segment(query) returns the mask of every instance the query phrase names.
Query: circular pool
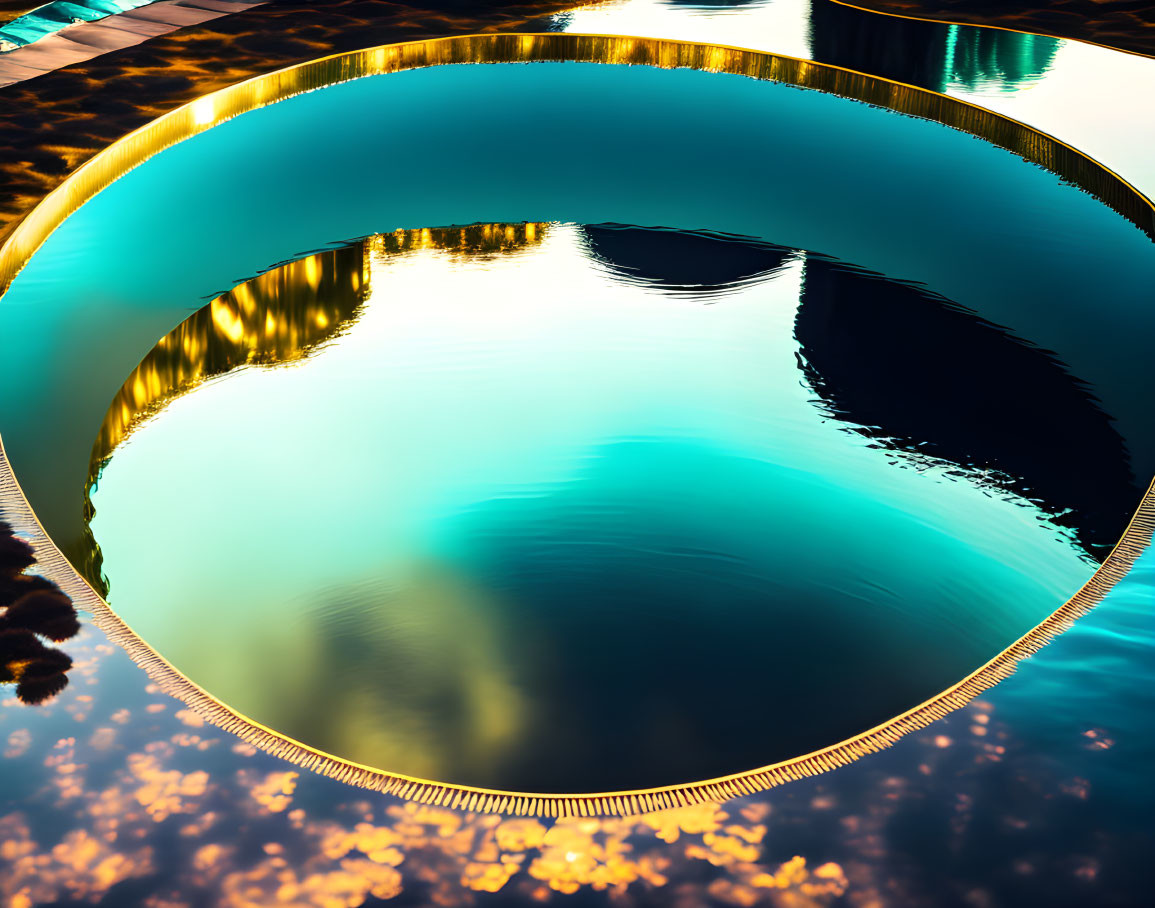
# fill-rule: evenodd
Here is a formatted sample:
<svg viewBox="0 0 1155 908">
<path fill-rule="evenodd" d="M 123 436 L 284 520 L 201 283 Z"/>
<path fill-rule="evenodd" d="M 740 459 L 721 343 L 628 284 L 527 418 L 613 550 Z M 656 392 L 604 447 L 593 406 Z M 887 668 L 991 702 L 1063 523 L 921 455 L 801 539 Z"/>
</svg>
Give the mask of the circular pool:
<svg viewBox="0 0 1155 908">
<path fill-rule="evenodd" d="M 118 633 L 152 673 L 216 721 L 281 754 L 363 784 L 432 793 L 700 791 L 699 779 L 752 787 L 839 763 L 993 684 L 1068 599 L 1093 599 L 1114 574 L 1095 573 L 1124 531 L 1155 470 L 1148 345 L 1155 258 L 1142 201 L 1117 179 L 1049 138 L 941 96 L 787 58 L 670 42 L 557 36 L 458 39 L 343 55 L 206 97 L 106 152 L 108 173 L 30 219 L 4 249 L 11 270 L 28 260 L 0 302 L 0 430 L 12 468 L 47 533 L 129 628 Z"/>
</svg>

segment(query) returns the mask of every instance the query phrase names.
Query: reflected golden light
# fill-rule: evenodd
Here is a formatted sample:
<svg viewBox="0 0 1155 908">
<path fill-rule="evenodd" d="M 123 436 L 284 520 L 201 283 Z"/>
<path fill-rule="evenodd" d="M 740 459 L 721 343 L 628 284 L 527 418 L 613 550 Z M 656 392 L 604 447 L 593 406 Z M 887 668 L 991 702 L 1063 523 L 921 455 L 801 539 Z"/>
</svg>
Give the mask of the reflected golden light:
<svg viewBox="0 0 1155 908">
<path fill-rule="evenodd" d="M 398 256 L 420 250 L 436 250 L 455 256 L 479 256 L 508 253 L 540 241 L 547 234 L 548 224 L 485 224 L 460 227 L 401 229 L 385 235 L 378 235 L 343 248 L 311 255 L 258 276 L 215 299 L 161 339 L 127 379 L 108 408 L 92 450 L 85 494 L 86 508 L 91 512 L 90 492 L 109 456 L 134 430 L 174 401 L 212 378 L 244 366 L 278 366 L 305 359 L 354 320 L 370 285 L 370 257 Z M 103 591 L 101 550 L 92 539 L 84 549 L 88 561 L 77 565 L 92 584 Z"/>
<path fill-rule="evenodd" d="M 110 405 L 93 448 L 89 485 L 95 480 L 103 463 L 135 428 L 177 398 L 192 391 L 206 380 L 242 366 L 275 366 L 303 360 L 355 319 L 370 281 L 369 256 L 399 256 L 413 251 L 435 249 L 458 258 L 508 253 L 543 240 L 549 225 L 531 224 L 492 224 L 399 230 L 338 249 L 312 255 L 269 271 L 222 294 L 162 338 L 130 375 Z"/>
<path fill-rule="evenodd" d="M 93 449 L 93 465 L 95 470 L 138 424 L 208 379 L 243 365 L 278 365 L 303 359 L 334 333 L 329 329 L 344 324 L 354 316 L 364 297 L 358 290 L 367 280 L 366 244 L 360 243 L 343 249 L 319 253 L 270 271 L 217 298 L 160 340 L 125 382 L 107 412 Z M 355 286 L 349 281 L 350 272 L 361 278 Z"/>
<path fill-rule="evenodd" d="M 71 823 L 56 830 L 37 825 L 35 833 L 21 813 L 0 814 L 0 903 L 50 904 L 71 899 L 117 901 L 110 888 L 152 870 L 182 895 L 170 904 L 349 906 L 407 895 L 411 904 L 474 905 L 473 893 L 500 892 L 517 903 L 565 892 L 599 893 L 612 902 L 648 904 L 677 893 L 681 904 L 755 905 L 788 908 L 893 903 L 903 892 L 885 885 L 894 875 L 894 854 L 885 832 L 903 807 L 917 811 L 929 791 L 892 762 L 885 780 L 870 772 L 839 792 L 847 802 L 835 818 L 841 828 L 813 854 L 790 848 L 789 834 L 811 810 L 797 799 L 750 800 L 734 805 L 700 804 L 629 818 L 505 818 L 359 796 L 315 802 L 317 792 L 286 791 L 282 772 L 215 764 L 207 779 L 189 786 L 183 755 L 163 737 L 180 725 L 175 721 L 121 751 L 118 759 L 66 804 Z M 1080 801 L 1093 796 L 1084 779 L 1056 776 L 1037 793 L 1041 804 L 1060 796 Z M 950 787 L 983 744 L 968 738 L 934 773 Z M 94 763 L 94 755 L 66 738 L 50 770 Z M 908 774 L 922 752 L 949 757 L 926 736 L 900 761 Z M 167 794 L 184 786 L 179 811 L 158 820 Z M 231 843 L 241 823 L 260 835 L 247 850 Z M 940 821 L 948 826 L 976 811 L 976 804 L 960 800 L 960 808 Z M 1000 820 L 1014 829 L 1025 829 L 1039 818 L 1006 813 Z M 981 712 L 972 705 L 957 721 L 964 728 Z M 1000 736 L 1007 730 L 994 716 L 987 724 Z M 1095 862 L 1099 856 L 1077 853 L 1078 861 Z M 890 899 L 875 900 L 880 884 Z M 154 858 L 148 847 L 164 843 Z"/>
<path fill-rule="evenodd" d="M 199 99 L 192 104 L 192 115 L 194 123 L 201 126 L 211 124 L 215 118 L 215 111 L 214 96 L 210 95 Z"/>
</svg>

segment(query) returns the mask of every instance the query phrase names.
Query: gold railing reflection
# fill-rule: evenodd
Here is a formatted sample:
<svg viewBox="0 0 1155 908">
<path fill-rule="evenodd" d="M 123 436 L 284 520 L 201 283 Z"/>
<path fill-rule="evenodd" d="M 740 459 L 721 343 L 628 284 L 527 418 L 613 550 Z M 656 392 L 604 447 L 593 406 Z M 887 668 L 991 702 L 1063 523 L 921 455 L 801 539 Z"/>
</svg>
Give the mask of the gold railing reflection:
<svg viewBox="0 0 1155 908">
<path fill-rule="evenodd" d="M 320 343 L 333 336 L 353 315 L 361 303 L 368 276 L 366 244 L 360 243 L 346 248 L 315 254 L 258 276 L 212 301 L 160 340 L 124 383 L 108 410 L 93 449 L 93 464 L 98 466 L 139 423 L 174 399 L 213 377 L 243 365 L 275 365 L 303 359 Z"/>
<path fill-rule="evenodd" d="M 368 243 L 362 241 L 347 247 L 315 254 L 267 272 L 214 299 L 163 337 L 132 372 L 108 408 L 91 452 L 88 479 L 84 490 L 85 542 L 73 556 L 75 566 L 102 596 L 108 593 L 101 550 L 88 527 L 94 513 L 89 495 L 112 451 L 141 424 L 177 398 L 210 379 L 245 365 L 275 366 L 301 360 L 340 331 L 356 315 L 368 286 Z"/>
<path fill-rule="evenodd" d="M 277 366 L 305 359 L 326 342 L 342 332 L 356 316 L 370 282 L 369 257 L 401 255 L 420 250 L 438 250 L 454 256 L 473 257 L 507 253 L 541 241 L 550 227 L 540 223 L 492 224 L 409 229 L 374 236 L 343 248 L 318 253 L 273 269 L 219 296 L 161 339 L 127 379 L 108 409 L 92 451 L 92 479 L 112 451 L 142 422 L 172 401 L 209 379 L 246 365 Z"/>
<path fill-rule="evenodd" d="M 434 249 L 446 252 L 455 257 L 475 258 L 481 256 L 509 253 L 538 243 L 547 235 L 549 224 L 528 222 L 513 224 L 492 223 L 461 226 L 397 230 L 391 233 L 376 235 L 369 241 L 373 255 L 392 255 L 424 249 Z"/>
<path fill-rule="evenodd" d="M 173 401 L 207 381 L 243 366 L 279 366 L 303 360 L 340 333 L 355 319 L 370 284 L 369 257 L 396 256 L 420 250 L 438 250 L 454 256 L 473 257 L 508 253 L 542 240 L 550 225 L 533 223 L 504 224 L 492 223 L 449 227 L 405 229 L 374 236 L 342 248 L 317 253 L 266 272 L 217 297 L 162 338 L 129 376 L 107 410 L 91 453 L 85 496 L 85 514 L 92 519 L 90 493 L 110 455 L 134 430 Z M 103 596 L 108 592 L 102 573 L 101 551 L 85 523 L 86 544 L 75 565 Z"/>
<path fill-rule="evenodd" d="M 64 219 L 104 187 L 156 153 L 231 118 L 297 94 L 372 75 L 445 64 L 569 61 L 640 65 L 725 72 L 825 91 L 958 128 L 1040 164 L 1095 196 L 1155 238 L 1155 209 L 1144 196 L 1108 169 L 1057 139 L 983 108 L 929 91 L 828 65 L 744 49 L 655 39 L 565 34 L 500 34 L 441 39 L 386 46 L 331 56 L 243 82 L 180 107 L 110 146 L 81 167 L 23 220 L 0 249 L 0 291 L 5 290 L 25 262 Z M 292 740 L 241 715 L 187 679 L 142 640 L 85 583 L 42 531 L 37 539 L 44 568 L 150 676 L 162 690 L 188 703 L 199 715 L 253 745 L 307 769 L 353 784 L 418 802 L 471 811 L 559 817 L 638 814 L 727 799 L 833 769 L 888 746 L 961 706 L 1012 673 L 1020 660 L 1033 653 L 1100 602 L 1110 588 L 1127 573 L 1155 531 L 1155 486 L 1149 489 L 1118 545 L 1085 586 L 1046 620 L 960 682 L 905 713 L 849 739 L 793 759 L 720 778 L 646 790 L 601 793 L 549 794 L 497 791 L 408 777 L 353 763 Z M 0 495 L 27 516 L 35 518 L 9 469 L 0 470 Z"/>
</svg>

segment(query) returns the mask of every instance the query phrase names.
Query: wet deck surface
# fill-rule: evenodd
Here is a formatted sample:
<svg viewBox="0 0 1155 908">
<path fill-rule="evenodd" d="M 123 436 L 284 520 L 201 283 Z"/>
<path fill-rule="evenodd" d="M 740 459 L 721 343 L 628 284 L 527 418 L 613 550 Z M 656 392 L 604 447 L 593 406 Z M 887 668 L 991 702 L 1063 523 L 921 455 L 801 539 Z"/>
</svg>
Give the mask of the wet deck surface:
<svg viewBox="0 0 1155 908">
<path fill-rule="evenodd" d="M 320 0 L 316 2 L 267 3 L 143 40 L 0 89 L 0 236 L 71 171 L 115 139 L 195 97 L 258 74 L 340 51 L 399 41 L 500 30 L 536 30 L 544 28 L 548 16 L 573 5 L 562 0 L 534 0 L 496 4 L 476 2 L 398 4 L 377 0 Z M 223 0 L 196 0 L 203 7 Z"/>
<path fill-rule="evenodd" d="M 87 60 L 109 52 L 136 45 L 158 36 L 251 8 L 261 4 L 239 0 L 163 0 L 157 3 L 92 22 L 80 23 L 66 28 L 60 32 L 0 56 L 0 88 Z"/>
</svg>

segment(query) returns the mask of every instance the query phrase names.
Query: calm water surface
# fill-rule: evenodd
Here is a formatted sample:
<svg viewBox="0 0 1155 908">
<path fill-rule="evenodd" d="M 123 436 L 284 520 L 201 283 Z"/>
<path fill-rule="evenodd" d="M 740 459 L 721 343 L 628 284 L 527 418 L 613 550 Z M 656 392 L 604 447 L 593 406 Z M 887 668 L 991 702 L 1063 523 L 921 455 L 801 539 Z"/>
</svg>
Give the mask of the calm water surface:
<svg viewBox="0 0 1155 908">
<path fill-rule="evenodd" d="M 738 274 L 715 274 L 723 241 L 656 231 L 540 224 L 533 243 L 503 256 L 463 258 L 430 249 L 399 256 L 369 247 L 369 295 L 346 332 L 292 369 L 248 369 L 200 387 L 139 428 L 108 460 L 91 499 L 111 601 L 142 635 L 231 705 L 291 735 L 352 758 L 427 776 L 531 788 L 631 786 L 723 772 L 807 751 L 881 721 L 948 685 L 1034 624 L 1090 573 L 1090 557 L 1039 508 L 972 470 L 912 452 L 908 461 L 835 417 L 818 402 L 793 334 L 811 294 L 803 255 L 771 247 L 739 246 Z M 687 273 L 655 280 L 627 258 L 611 267 L 597 255 L 611 245 L 626 256 L 663 249 Z M 770 699 L 778 720 L 762 734 L 733 732 Z M 670 737 L 696 744 L 671 755 Z"/>
<path fill-rule="evenodd" d="M 823 95 L 729 76 L 575 64 L 533 65 L 436 68 L 342 85 L 244 116 L 162 154 L 104 192 L 55 234 L 5 297 L 6 365 L 28 391 L 0 400 L 8 454 L 47 528 L 135 628 L 186 673 L 245 714 L 326 751 L 398 771 L 493 787 L 586 790 L 663 784 L 742 770 L 838 741 L 917 704 L 983 663 L 1072 595 L 1121 531 L 1155 456 L 1146 403 L 1133 392 L 1150 367 L 1136 352 L 1150 313 L 1141 304 L 1155 268 L 1151 241 L 1098 203 L 1016 158 L 953 131 Z M 143 355 L 224 283 L 366 228 L 391 231 L 239 288 L 195 318 L 246 355 L 239 362 L 291 364 L 170 390 L 171 404 L 117 447 Z M 393 228 L 472 223 L 513 213 L 507 254 L 455 249 L 452 229 L 406 252 Z M 358 124 L 358 143 L 336 145 L 302 123 Z M 161 362 L 201 336 L 186 325 L 149 356 Z M 245 166 L 232 151 L 259 136 L 276 153 Z M 671 147 L 651 126 L 684 121 L 687 138 Z M 86 503 L 94 438 L 104 468 Z M 739 736 L 734 730 L 765 709 L 779 717 Z M 420 137 L 426 153 L 415 162 L 406 139 Z M 497 110 L 485 98 L 519 98 Z M 475 149 L 463 172 L 458 149 Z"/>
</svg>

